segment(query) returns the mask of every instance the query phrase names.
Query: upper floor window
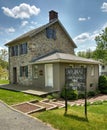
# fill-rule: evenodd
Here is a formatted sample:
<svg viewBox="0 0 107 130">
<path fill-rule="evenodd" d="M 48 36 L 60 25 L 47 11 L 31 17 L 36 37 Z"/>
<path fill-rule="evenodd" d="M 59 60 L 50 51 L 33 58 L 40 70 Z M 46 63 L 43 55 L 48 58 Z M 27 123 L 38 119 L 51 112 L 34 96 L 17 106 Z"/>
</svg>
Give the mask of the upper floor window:
<svg viewBox="0 0 107 130">
<path fill-rule="evenodd" d="M 20 54 L 27 54 L 27 43 L 24 43 L 20 45 Z"/>
<path fill-rule="evenodd" d="M 17 56 L 18 54 L 18 45 L 14 46 L 12 46 L 11 49 L 11 56 Z"/>
<path fill-rule="evenodd" d="M 10 56 L 18 56 L 20 54 L 27 54 L 27 43 L 22 43 L 24 44 L 16 45 L 9 47 Z"/>
<path fill-rule="evenodd" d="M 54 39 L 55 41 L 56 37 L 56 33 L 55 29 L 49 28 L 46 29 L 46 34 L 47 38 L 52 39 Z"/>
</svg>

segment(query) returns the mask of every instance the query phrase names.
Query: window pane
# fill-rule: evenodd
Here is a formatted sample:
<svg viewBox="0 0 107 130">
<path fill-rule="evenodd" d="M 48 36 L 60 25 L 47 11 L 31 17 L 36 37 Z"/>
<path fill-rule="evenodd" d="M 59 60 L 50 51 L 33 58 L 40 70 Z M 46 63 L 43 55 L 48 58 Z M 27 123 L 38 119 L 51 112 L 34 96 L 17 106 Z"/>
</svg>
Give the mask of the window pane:
<svg viewBox="0 0 107 130">
<path fill-rule="evenodd" d="M 20 45 L 20 54 L 27 54 L 27 43 L 24 43 Z"/>
<path fill-rule="evenodd" d="M 28 77 L 28 66 L 21 66 L 20 69 L 20 77 Z"/>
<path fill-rule="evenodd" d="M 22 67 L 20 67 L 20 77 L 22 77 Z"/>
<path fill-rule="evenodd" d="M 28 66 L 25 66 L 25 76 L 28 77 Z"/>
<path fill-rule="evenodd" d="M 55 41 L 56 37 L 56 31 L 54 29 L 48 28 L 46 30 L 46 34 L 47 38 L 52 39 L 54 39 Z"/>
</svg>

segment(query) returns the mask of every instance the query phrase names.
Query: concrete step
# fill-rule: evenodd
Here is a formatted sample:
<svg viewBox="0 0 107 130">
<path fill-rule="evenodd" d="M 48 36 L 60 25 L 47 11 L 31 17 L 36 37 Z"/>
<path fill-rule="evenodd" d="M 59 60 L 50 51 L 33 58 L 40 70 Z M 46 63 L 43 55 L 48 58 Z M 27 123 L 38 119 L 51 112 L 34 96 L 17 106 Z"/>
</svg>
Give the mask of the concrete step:
<svg viewBox="0 0 107 130">
<path fill-rule="evenodd" d="M 50 110 L 58 108 L 58 106 L 54 104 L 49 103 L 41 101 L 36 102 L 38 101 L 32 101 L 29 103 L 33 103 L 32 104 L 40 106 L 46 108 L 46 110 Z"/>
<path fill-rule="evenodd" d="M 61 108 L 65 106 L 66 105 L 58 101 L 54 100 L 48 100 L 46 99 L 41 101 L 35 100 L 28 102 L 26 102 L 14 105 L 12 105 L 13 108 L 27 114 L 36 113 L 34 112 L 44 111 L 56 109 Z"/>
</svg>

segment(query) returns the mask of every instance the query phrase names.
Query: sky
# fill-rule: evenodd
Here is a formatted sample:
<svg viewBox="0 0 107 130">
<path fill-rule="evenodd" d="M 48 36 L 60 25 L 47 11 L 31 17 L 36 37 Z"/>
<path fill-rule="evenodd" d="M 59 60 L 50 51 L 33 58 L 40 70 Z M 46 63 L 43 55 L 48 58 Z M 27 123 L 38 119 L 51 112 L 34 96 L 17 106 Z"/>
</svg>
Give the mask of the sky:
<svg viewBox="0 0 107 130">
<path fill-rule="evenodd" d="M 71 37 L 74 41 L 78 48 L 74 50 L 76 51 L 75 52 L 81 51 L 85 51 L 89 49 L 94 50 L 96 47 L 95 36 L 99 35 L 102 31 L 107 25 L 107 0 L 0 0 L 0 49 L 4 48 L 4 44 L 14 39 L 24 33 L 41 26 L 48 23 L 49 21 L 49 11 L 52 10 L 58 12 L 58 17 L 60 21 L 63 25 Z"/>
</svg>

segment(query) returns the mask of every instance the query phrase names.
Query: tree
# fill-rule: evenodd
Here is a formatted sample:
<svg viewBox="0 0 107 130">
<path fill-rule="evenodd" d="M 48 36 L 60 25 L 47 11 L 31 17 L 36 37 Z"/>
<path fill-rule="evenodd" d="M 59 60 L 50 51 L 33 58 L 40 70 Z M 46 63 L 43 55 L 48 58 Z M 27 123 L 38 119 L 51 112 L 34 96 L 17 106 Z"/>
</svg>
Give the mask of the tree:
<svg viewBox="0 0 107 130">
<path fill-rule="evenodd" d="M 8 68 L 8 64 L 7 59 L 8 53 L 6 49 L 1 49 L 0 52 L 0 65 L 2 68 L 6 68 L 7 69 Z"/>
<path fill-rule="evenodd" d="M 94 58 L 98 60 L 99 59 L 100 59 L 105 63 L 107 63 L 107 26 L 104 31 L 103 29 L 102 32 L 102 33 L 97 36 L 96 36 L 95 40 L 97 45 L 96 50 L 94 52 Z"/>
<path fill-rule="evenodd" d="M 8 77 L 8 64 L 7 59 L 8 53 L 6 49 L 1 49 L 0 52 L 0 79 L 7 79 Z"/>
<path fill-rule="evenodd" d="M 3 59 L 1 60 L 7 61 L 7 59 L 8 53 L 6 49 L 1 49 L 0 52 L 0 59 Z"/>
<path fill-rule="evenodd" d="M 93 58 L 93 51 L 90 49 L 85 50 L 87 51 L 80 51 L 77 53 L 77 57 L 78 56 L 86 58 Z"/>
</svg>

